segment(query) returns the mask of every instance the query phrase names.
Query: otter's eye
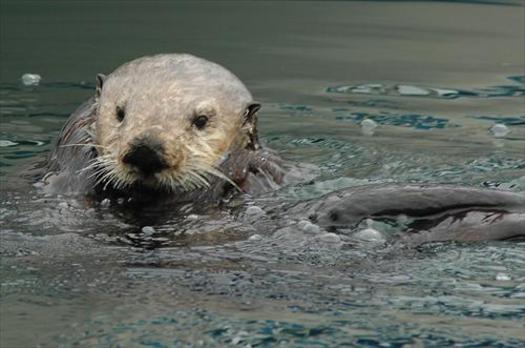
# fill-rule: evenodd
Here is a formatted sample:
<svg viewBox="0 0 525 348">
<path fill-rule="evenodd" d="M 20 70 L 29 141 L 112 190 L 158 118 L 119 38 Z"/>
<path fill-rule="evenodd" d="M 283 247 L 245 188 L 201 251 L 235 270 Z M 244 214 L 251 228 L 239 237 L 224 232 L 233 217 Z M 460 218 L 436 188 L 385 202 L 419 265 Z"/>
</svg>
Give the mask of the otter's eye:
<svg viewBox="0 0 525 348">
<path fill-rule="evenodd" d="M 116 117 L 119 122 L 122 122 L 125 116 L 125 110 L 122 108 L 117 106 L 116 111 Z"/>
<path fill-rule="evenodd" d="M 208 121 L 208 117 L 204 115 L 199 115 L 194 118 L 192 122 L 195 127 L 200 130 L 202 130 L 206 125 Z"/>
</svg>

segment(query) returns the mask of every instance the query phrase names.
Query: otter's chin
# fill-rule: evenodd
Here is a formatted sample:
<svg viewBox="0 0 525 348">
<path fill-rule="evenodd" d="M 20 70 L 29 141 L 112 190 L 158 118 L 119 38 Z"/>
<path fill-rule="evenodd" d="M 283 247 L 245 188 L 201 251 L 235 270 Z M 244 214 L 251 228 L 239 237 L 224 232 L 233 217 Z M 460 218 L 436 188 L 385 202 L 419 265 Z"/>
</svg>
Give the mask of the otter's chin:
<svg viewBox="0 0 525 348">
<path fill-rule="evenodd" d="M 135 188 L 154 191 L 159 193 L 162 192 L 168 193 L 188 191 L 184 187 L 174 180 L 173 179 L 169 179 L 170 175 L 169 170 L 165 170 L 155 173 L 135 173 L 133 182 L 129 185 Z"/>
<path fill-rule="evenodd" d="M 159 180 L 154 173 L 150 175 L 138 175 L 136 181 L 135 179 L 135 184 L 145 186 L 151 188 L 159 188 L 162 186 Z"/>
<path fill-rule="evenodd" d="M 165 184 L 154 174 L 152 175 L 136 175 L 134 179 L 130 182 L 128 186 L 124 187 L 123 190 L 131 194 L 134 192 L 148 192 L 157 194 L 161 193 L 170 194 L 176 191 L 178 191 L 178 187 L 170 187 Z"/>
</svg>

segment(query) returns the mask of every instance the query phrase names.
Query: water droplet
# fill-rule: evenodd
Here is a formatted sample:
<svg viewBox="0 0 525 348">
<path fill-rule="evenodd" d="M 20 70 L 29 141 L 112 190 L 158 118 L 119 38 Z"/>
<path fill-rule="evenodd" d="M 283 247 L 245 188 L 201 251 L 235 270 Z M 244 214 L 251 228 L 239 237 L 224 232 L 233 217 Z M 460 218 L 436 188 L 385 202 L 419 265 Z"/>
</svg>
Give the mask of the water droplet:
<svg viewBox="0 0 525 348">
<path fill-rule="evenodd" d="M 510 129 L 504 124 L 496 123 L 498 124 L 494 124 L 490 129 L 490 130 L 494 137 L 499 138 L 504 137 L 508 134 L 510 133 Z"/>
<path fill-rule="evenodd" d="M 29 73 L 25 73 L 21 78 L 22 83 L 26 86 L 36 86 L 40 83 L 41 79 L 42 79 L 40 75 L 36 74 Z"/>
<path fill-rule="evenodd" d="M 370 135 L 370 136 L 374 134 L 374 130 L 378 127 L 378 123 L 371 119 L 364 119 L 361 123 L 361 130 L 364 135 Z"/>
</svg>

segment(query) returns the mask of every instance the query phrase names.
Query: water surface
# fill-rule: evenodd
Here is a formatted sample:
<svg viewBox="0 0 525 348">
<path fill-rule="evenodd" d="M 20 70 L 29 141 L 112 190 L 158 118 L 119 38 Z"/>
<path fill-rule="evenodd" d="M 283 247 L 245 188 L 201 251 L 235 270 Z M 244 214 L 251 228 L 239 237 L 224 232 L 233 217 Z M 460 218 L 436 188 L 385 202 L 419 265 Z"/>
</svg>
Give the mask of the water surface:
<svg viewBox="0 0 525 348">
<path fill-rule="evenodd" d="M 270 217 L 282 203 L 311 199 L 340 188 L 367 184 L 429 182 L 505 188 L 525 193 L 525 32 L 525 10 L 520 1 L 310 2 L 116 2 L 4 1 L 0 5 L 1 211 L 1 298 L 0 343 L 1 347 L 112 346 L 337 346 L 523 346 L 525 342 L 525 243 L 498 242 L 471 244 L 446 243 L 401 250 L 377 243 L 358 243 L 344 234 L 334 241 L 298 229 L 286 232 L 264 229 L 264 218 L 257 225 L 243 211 L 243 204 L 262 206 Z M 46 156 L 69 113 L 93 93 L 95 73 L 109 73 L 121 63 L 143 55 L 163 52 L 188 52 L 216 61 L 235 72 L 263 105 L 260 115 L 261 138 L 288 160 L 307 164 L 303 182 L 241 204 L 232 216 L 225 211 L 154 226 L 157 234 L 143 234 L 141 223 L 131 223 L 107 206 L 86 210 L 81 202 L 63 197 L 42 197 L 27 170 Z M 19 78 L 30 71 L 44 77 L 38 87 L 23 87 Z M 496 139 L 489 130 L 496 123 L 507 125 L 511 133 Z M 360 123 L 367 118 L 377 123 L 373 136 L 363 134 Z"/>
</svg>

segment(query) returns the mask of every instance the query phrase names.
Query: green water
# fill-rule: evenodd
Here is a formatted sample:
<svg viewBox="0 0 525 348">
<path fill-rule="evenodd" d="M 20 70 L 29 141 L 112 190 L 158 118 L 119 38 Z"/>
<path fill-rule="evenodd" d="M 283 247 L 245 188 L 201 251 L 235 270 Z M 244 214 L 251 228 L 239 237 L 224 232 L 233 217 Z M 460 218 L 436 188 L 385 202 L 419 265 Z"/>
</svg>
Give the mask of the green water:
<svg viewBox="0 0 525 348">
<path fill-rule="evenodd" d="M 78 201 L 57 197 L 42 197 L 26 173 L 33 164 L 44 159 L 68 114 L 92 94 L 96 73 L 108 73 L 123 62 L 144 55 L 165 52 L 188 52 L 218 62 L 238 75 L 263 105 L 260 115 L 261 138 L 288 160 L 309 164 L 308 183 L 290 186 L 251 202 L 261 206 L 312 198 L 343 187 L 388 182 L 423 182 L 502 187 L 525 192 L 525 9 L 521 1 L 307 2 L 177 2 L 5 1 L 0 2 L 1 230 L 0 347 L 38 347 L 303 346 L 325 347 L 342 346 L 523 346 L 525 342 L 525 244 L 500 242 L 476 244 L 433 244 L 414 250 L 393 250 L 379 244 L 357 244 L 343 235 L 337 244 L 301 233 L 288 235 L 258 228 L 221 212 L 184 225 L 184 239 L 177 224 L 154 226 L 179 242 L 167 243 L 140 234 L 141 226 L 130 224 L 107 208 L 86 211 Z M 39 73 L 43 79 L 38 87 L 24 87 L 19 80 L 24 73 Z M 505 124 L 511 133 L 496 139 L 488 129 L 496 123 Z M 372 136 L 363 134 L 360 123 L 369 118 L 379 124 Z"/>
</svg>

